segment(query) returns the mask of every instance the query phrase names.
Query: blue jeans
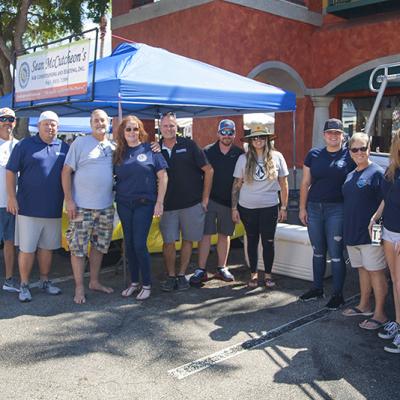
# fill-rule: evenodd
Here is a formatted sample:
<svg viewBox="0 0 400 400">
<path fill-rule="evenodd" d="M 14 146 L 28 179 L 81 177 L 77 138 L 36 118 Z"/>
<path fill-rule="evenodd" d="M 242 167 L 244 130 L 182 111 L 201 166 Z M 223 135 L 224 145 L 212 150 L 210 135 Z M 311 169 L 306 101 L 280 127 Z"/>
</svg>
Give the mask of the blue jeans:
<svg viewBox="0 0 400 400">
<path fill-rule="evenodd" d="M 307 206 L 308 222 L 308 232 L 313 250 L 313 269 L 314 287 L 317 289 L 323 289 L 323 279 L 325 274 L 326 264 L 326 254 L 328 250 L 330 256 L 332 269 L 334 294 L 342 294 L 346 271 L 343 254 L 344 249 L 343 238 L 343 203 L 319 203 L 309 202 Z"/>
<path fill-rule="evenodd" d="M 151 285 L 150 258 L 147 247 L 147 238 L 152 222 L 154 207 L 154 202 L 143 199 L 139 200 L 124 202 L 117 202 L 117 211 L 121 220 L 124 236 L 124 241 L 127 259 L 131 275 L 131 282 L 139 282 L 139 274 L 141 274 L 142 280 L 142 284 L 146 286 Z"/>
</svg>

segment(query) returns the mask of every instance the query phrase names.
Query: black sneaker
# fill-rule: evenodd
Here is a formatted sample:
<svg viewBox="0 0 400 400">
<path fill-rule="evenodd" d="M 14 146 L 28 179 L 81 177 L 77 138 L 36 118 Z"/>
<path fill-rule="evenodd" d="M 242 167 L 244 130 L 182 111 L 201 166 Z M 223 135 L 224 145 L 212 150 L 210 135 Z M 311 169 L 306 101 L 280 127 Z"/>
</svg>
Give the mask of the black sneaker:
<svg viewBox="0 0 400 400">
<path fill-rule="evenodd" d="M 176 280 L 177 284 L 176 289 L 179 291 L 181 291 L 189 289 L 190 287 L 189 283 L 184 275 L 178 275 Z"/>
<path fill-rule="evenodd" d="M 168 276 L 167 280 L 161 285 L 161 290 L 167 292 L 172 292 L 176 287 L 176 277 L 172 276 Z"/>
<path fill-rule="evenodd" d="M 344 300 L 342 295 L 341 294 L 337 294 L 332 296 L 326 305 L 326 308 L 330 310 L 337 310 L 344 304 Z"/>
<path fill-rule="evenodd" d="M 208 277 L 206 270 L 201 268 L 197 268 L 192 276 L 190 277 L 189 282 L 191 286 L 198 286 L 202 284 L 200 283 L 207 281 Z"/>
<path fill-rule="evenodd" d="M 314 289 L 316 288 L 312 289 L 300 296 L 299 299 L 300 301 L 305 302 L 312 301 L 324 298 L 324 294 L 322 289 Z"/>
</svg>

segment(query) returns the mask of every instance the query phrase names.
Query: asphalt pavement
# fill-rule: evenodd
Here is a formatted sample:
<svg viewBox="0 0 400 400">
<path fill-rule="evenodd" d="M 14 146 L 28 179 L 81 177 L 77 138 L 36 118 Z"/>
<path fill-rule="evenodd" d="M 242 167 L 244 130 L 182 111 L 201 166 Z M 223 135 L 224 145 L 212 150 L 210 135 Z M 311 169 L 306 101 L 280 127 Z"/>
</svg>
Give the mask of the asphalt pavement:
<svg viewBox="0 0 400 400">
<path fill-rule="evenodd" d="M 251 291 L 245 286 L 250 273 L 243 264 L 243 249 L 232 249 L 229 262 L 237 281 L 228 283 L 212 279 L 199 289 L 192 288 L 184 292 L 162 293 L 158 285 L 164 277 L 162 257 L 158 254 L 152 256 L 154 283 L 152 297 L 145 302 L 122 298 L 120 293 L 124 286 L 122 269 L 111 265 L 116 261 L 109 257 L 102 273 L 103 281 L 116 289 L 112 295 L 90 292 L 85 305 L 75 305 L 72 301 L 74 287 L 68 257 L 58 254 L 54 256 L 53 274 L 63 291 L 63 295 L 52 297 L 32 288 L 33 302 L 24 304 L 19 303 L 15 294 L 0 292 L 0 399 L 163 399 L 380 399 L 398 399 L 400 391 L 400 356 L 383 352 L 384 341 L 376 337 L 376 332 L 362 331 L 357 324 L 363 319 L 356 317 L 344 318 L 339 311 L 330 312 L 323 308 L 327 299 L 304 304 L 297 301 L 297 297 L 310 286 L 309 282 L 276 275 L 276 289 L 257 288 Z M 356 303 L 358 290 L 356 273 L 348 269 L 344 296 L 352 303 Z M 214 252 L 209 259 L 209 271 L 214 272 L 216 258 Z M 330 293 L 331 279 L 326 279 L 326 294 Z M 390 298 L 387 312 L 393 314 Z"/>
</svg>

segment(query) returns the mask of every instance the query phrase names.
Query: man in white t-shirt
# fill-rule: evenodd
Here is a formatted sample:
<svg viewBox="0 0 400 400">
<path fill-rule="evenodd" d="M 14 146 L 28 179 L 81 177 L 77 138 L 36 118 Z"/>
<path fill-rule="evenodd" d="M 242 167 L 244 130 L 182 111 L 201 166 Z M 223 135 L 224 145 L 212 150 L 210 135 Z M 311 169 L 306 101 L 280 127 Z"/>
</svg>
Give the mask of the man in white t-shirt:
<svg viewBox="0 0 400 400">
<path fill-rule="evenodd" d="M 107 138 L 106 134 L 109 128 L 109 116 L 102 110 L 94 110 L 91 115 L 91 122 L 92 134 L 88 136 L 77 138 L 71 145 L 66 158 L 62 174 L 62 181 L 65 197 L 66 208 L 70 222 L 69 228 L 66 235 L 71 253 L 71 262 L 76 286 L 75 290 L 74 303 L 81 304 L 86 302 L 83 277 L 85 265 L 85 258 L 88 254 L 88 247 L 90 242 L 90 252 L 89 256 L 90 274 L 89 289 L 109 293 L 113 292 L 112 288 L 102 285 L 99 281 L 99 274 L 103 257 L 108 251 L 112 236 L 113 228 L 114 211 L 112 193 L 113 179 L 112 168 L 112 157 L 114 146 Z"/>
<path fill-rule="evenodd" d="M 3 250 L 5 269 L 5 280 L 3 284 L 3 290 L 10 292 L 19 292 L 19 286 L 13 276 L 15 257 L 14 235 L 15 231 L 15 216 L 6 210 L 7 204 L 6 175 L 6 166 L 13 149 L 18 140 L 13 137 L 13 130 L 16 125 L 16 117 L 14 111 L 9 108 L 1 108 L 0 111 L 0 239 L 3 240 L 4 246 Z"/>
</svg>

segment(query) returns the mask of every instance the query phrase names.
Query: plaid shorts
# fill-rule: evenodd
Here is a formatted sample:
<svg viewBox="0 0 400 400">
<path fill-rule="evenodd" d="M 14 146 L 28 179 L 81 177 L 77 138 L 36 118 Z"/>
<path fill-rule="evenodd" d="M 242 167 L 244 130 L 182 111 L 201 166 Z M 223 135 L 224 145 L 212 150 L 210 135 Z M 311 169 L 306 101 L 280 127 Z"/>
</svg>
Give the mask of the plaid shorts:
<svg viewBox="0 0 400 400">
<path fill-rule="evenodd" d="M 66 232 L 66 236 L 71 254 L 80 257 L 88 256 L 88 247 L 89 243 L 100 252 L 104 254 L 107 253 L 111 242 L 113 230 L 114 210 L 113 206 L 109 207 L 109 208 L 98 210 L 77 207 L 77 217 L 70 221 L 68 230 Z"/>
</svg>

